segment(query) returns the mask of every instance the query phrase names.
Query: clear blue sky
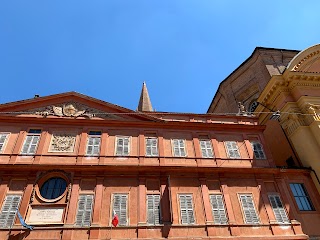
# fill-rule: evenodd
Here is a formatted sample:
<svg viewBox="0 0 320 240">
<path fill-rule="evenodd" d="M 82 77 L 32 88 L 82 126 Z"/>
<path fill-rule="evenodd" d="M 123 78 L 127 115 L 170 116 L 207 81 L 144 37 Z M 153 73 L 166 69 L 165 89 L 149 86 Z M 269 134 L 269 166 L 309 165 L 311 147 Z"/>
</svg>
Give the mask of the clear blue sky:
<svg viewBox="0 0 320 240">
<path fill-rule="evenodd" d="M 196 112 L 205 113 L 216 91 L 218 84 L 248 57 L 257 46 L 303 50 L 312 45 L 320 42 L 320 0 L 311 1 L 279 0 L 272 1 L 204 0 L 53 0 L 0 0 L 0 74 L 1 88 L 0 103 L 32 98 L 36 93 L 42 96 L 69 91 L 75 91 L 135 110 L 138 104 L 142 83 L 146 81 L 153 106 L 159 111 Z"/>
</svg>

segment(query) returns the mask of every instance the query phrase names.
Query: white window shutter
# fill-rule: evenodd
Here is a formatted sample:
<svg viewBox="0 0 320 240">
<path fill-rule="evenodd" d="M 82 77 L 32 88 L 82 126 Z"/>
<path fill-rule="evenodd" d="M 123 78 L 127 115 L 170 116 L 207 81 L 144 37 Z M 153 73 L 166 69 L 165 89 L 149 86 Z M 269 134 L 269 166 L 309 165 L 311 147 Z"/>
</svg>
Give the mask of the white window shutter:
<svg viewBox="0 0 320 240">
<path fill-rule="evenodd" d="M 26 136 L 26 137 L 23 147 L 22 152 L 23 154 L 27 154 L 32 140 L 32 136 Z"/>
<path fill-rule="evenodd" d="M 100 144 L 101 140 L 100 136 L 89 136 L 87 144 L 87 152 L 86 154 L 90 156 L 98 156 L 99 154 L 100 148 Z"/>
<path fill-rule="evenodd" d="M 121 156 L 123 151 L 123 139 L 119 137 L 117 137 L 116 148 L 116 155 Z"/>
<path fill-rule="evenodd" d="M 31 144 L 29 150 L 28 154 L 29 153 L 30 154 L 34 154 L 36 151 L 37 146 L 40 138 L 40 136 L 36 135 L 38 136 L 32 136 L 32 139 Z"/>
<path fill-rule="evenodd" d="M 259 224 L 259 220 L 254 204 L 253 199 L 251 194 L 246 194 L 248 195 L 240 195 L 240 199 L 242 206 L 243 211 L 245 220 L 245 223 L 250 224 Z"/>
<path fill-rule="evenodd" d="M 40 138 L 40 135 L 27 135 L 25 141 L 23 145 L 22 152 L 20 153 L 25 154 L 35 154 Z"/>
<path fill-rule="evenodd" d="M 212 148 L 211 141 L 207 139 L 201 139 L 200 142 L 200 146 L 202 154 L 202 157 L 207 158 L 212 158 L 213 156 L 213 152 Z"/>
<path fill-rule="evenodd" d="M 160 224 L 160 195 L 158 194 L 148 194 L 147 197 L 147 220 L 148 224 L 150 224 L 155 225 Z"/>
<path fill-rule="evenodd" d="M 152 156 L 158 156 L 158 140 L 155 138 L 153 138 L 152 141 Z"/>
<path fill-rule="evenodd" d="M 124 140 L 123 155 L 127 156 L 128 154 L 129 156 L 129 138 L 127 137 L 125 137 Z"/>
<path fill-rule="evenodd" d="M 2 152 L 4 145 L 8 136 L 8 134 L 0 134 L 0 152 Z"/>
<path fill-rule="evenodd" d="M 116 144 L 117 142 L 116 147 L 116 155 L 119 156 L 128 156 L 129 154 L 130 147 L 129 144 L 130 144 L 129 137 L 117 137 L 116 140 L 117 138 Z"/>
<path fill-rule="evenodd" d="M 211 195 L 210 196 L 210 201 L 212 208 L 213 215 L 215 224 L 227 224 L 228 222 L 226 214 L 225 207 L 223 202 L 223 198 L 221 194 L 213 194 Z"/>
<path fill-rule="evenodd" d="M 240 155 L 238 147 L 236 142 L 234 141 L 226 141 L 225 144 L 226 150 L 229 158 L 240 158 Z"/>
<path fill-rule="evenodd" d="M 0 227 L 4 228 L 6 227 L 10 227 L 13 225 L 17 211 L 18 208 L 20 203 L 21 197 L 21 195 L 7 195 L 3 204 L 0 215 Z"/>
<path fill-rule="evenodd" d="M 276 195 L 269 195 L 269 199 L 275 216 L 277 222 L 280 223 L 288 223 L 289 221 L 287 214 L 283 206 L 281 201 L 280 196 Z"/>
<path fill-rule="evenodd" d="M 147 138 L 146 141 L 146 156 L 158 156 L 158 148 L 157 139 L 155 138 Z"/>
<path fill-rule="evenodd" d="M 185 157 L 186 155 L 185 145 L 185 141 L 182 139 L 174 139 L 172 140 L 173 146 L 173 155 L 176 157 Z"/>
<path fill-rule="evenodd" d="M 115 211 L 118 216 L 119 220 L 119 225 L 122 226 L 126 226 L 127 224 L 127 203 L 128 195 L 126 194 L 114 194 L 113 205 L 113 211 Z"/>
<path fill-rule="evenodd" d="M 180 204 L 181 222 L 183 224 L 191 224 L 195 223 L 194 214 L 193 208 L 192 195 L 179 195 Z"/>
<path fill-rule="evenodd" d="M 146 156 L 152 156 L 152 143 L 150 138 L 147 138 L 146 141 Z"/>
<path fill-rule="evenodd" d="M 253 148 L 254 155 L 256 159 L 266 159 L 266 157 L 261 144 L 260 142 L 251 142 L 252 150 Z"/>
<path fill-rule="evenodd" d="M 78 209 L 76 217 L 76 221 L 75 225 L 78 226 L 90 226 L 91 224 L 92 207 L 93 203 L 93 195 L 87 195 L 81 194 L 80 196 L 79 194 Z"/>
</svg>

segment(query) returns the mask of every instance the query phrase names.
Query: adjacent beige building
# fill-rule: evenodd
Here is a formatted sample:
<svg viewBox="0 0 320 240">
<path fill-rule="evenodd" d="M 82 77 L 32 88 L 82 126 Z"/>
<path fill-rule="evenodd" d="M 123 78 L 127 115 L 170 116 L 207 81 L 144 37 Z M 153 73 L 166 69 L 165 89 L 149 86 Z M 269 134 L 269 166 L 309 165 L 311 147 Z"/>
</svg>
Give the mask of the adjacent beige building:
<svg viewBox="0 0 320 240">
<path fill-rule="evenodd" d="M 261 112 L 266 112 L 270 109 L 280 110 L 280 123 L 286 134 L 289 140 L 292 144 L 301 162 L 304 167 L 310 167 L 315 171 L 313 176 L 319 191 L 320 189 L 319 181 L 320 171 L 320 43 L 302 51 L 291 60 L 284 72 L 280 75 L 274 75 L 270 80 L 258 98 L 258 102 L 262 103 L 257 107 L 256 111 L 261 124 L 267 124 L 269 121 L 270 113 L 258 113 Z"/>
</svg>

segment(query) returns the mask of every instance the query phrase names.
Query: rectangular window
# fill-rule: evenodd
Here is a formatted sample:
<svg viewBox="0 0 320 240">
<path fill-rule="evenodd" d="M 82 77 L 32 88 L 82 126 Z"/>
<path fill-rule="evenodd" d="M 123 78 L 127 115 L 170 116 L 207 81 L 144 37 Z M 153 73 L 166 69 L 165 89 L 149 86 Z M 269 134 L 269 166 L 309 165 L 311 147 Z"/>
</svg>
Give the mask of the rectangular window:
<svg viewBox="0 0 320 240">
<path fill-rule="evenodd" d="M 116 155 L 119 156 L 128 156 L 129 154 L 130 149 L 129 146 L 130 142 L 129 141 L 129 137 L 116 137 Z"/>
<path fill-rule="evenodd" d="M 91 224 L 92 207 L 93 203 L 93 197 L 92 193 L 91 195 L 80 194 L 82 195 L 79 195 L 78 205 L 78 209 L 76 217 L 76 221 L 75 225 L 78 226 L 90 226 Z"/>
<path fill-rule="evenodd" d="M 7 195 L 3 204 L 0 215 L 0 227 L 2 228 L 6 228 L 11 227 L 14 223 L 15 217 L 20 203 L 21 197 L 21 195 Z"/>
<path fill-rule="evenodd" d="M 269 195 L 269 200 L 271 204 L 276 220 L 279 223 L 288 223 L 289 221 L 287 214 L 283 206 L 281 201 L 280 196 L 276 195 Z"/>
<path fill-rule="evenodd" d="M 113 197 L 113 211 L 117 214 L 119 221 L 119 226 L 125 226 L 128 224 L 127 221 L 127 207 L 128 195 L 126 194 L 114 194 Z"/>
<path fill-rule="evenodd" d="M 30 129 L 25 139 L 22 149 L 21 154 L 35 154 L 37 149 L 38 144 L 40 139 L 41 130 L 37 129 Z"/>
<path fill-rule="evenodd" d="M 186 195 L 179 195 L 180 206 L 181 222 L 183 224 L 193 224 L 195 223 L 193 207 L 192 195 L 190 194 Z"/>
<path fill-rule="evenodd" d="M 86 155 L 91 156 L 98 156 L 100 151 L 101 136 L 101 132 L 99 131 L 90 131 L 88 137 L 87 146 Z"/>
<path fill-rule="evenodd" d="M 173 156 L 176 157 L 184 157 L 186 156 L 185 141 L 186 140 L 180 139 L 174 139 L 172 140 L 173 148 Z"/>
<path fill-rule="evenodd" d="M 226 224 L 228 223 L 228 219 L 227 218 L 224 204 L 223 200 L 223 196 L 220 194 L 213 194 L 211 195 L 210 196 L 210 201 L 211 205 L 215 224 Z"/>
<path fill-rule="evenodd" d="M 7 139 L 9 135 L 9 133 L 0 133 L 0 153 L 2 152 L 6 143 Z"/>
<path fill-rule="evenodd" d="M 237 142 L 233 141 L 225 141 L 225 145 L 228 157 L 229 158 L 241 158 L 240 155 L 239 150 L 237 144 Z"/>
<path fill-rule="evenodd" d="M 146 156 L 158 156 L 158 139 L 156 138 L 146 138 Z"/>
<path fill-rule="evenodd" d="M 147 197 L 147 223 L 152 225 L 156 225 L 160 224 L 160 195 L 158 194 L 148 194 Z"/>
<path fill-rule="evenodd" d="M 242 194 L 238 197 L 240 197 L 240 199 L 243 211 L 245 222 L 245 223 L 250 224 L 259 224 L 259 219 L 254 205 L 253 198 L 251 194 Z"/>
<path fill-rule="evenodd" d="M 251 144 L 254 154 L 255 159 L 266 159 L 265 153 L 264 153 L 262 145 L 260 142 L 253 141 L 252 143 L 251 141 Z"/>
<path fill-rule="evenodd" d="M 314 208 L 305 188 L 303 184 L 299 183 L 293 183 L 289 185 L 293 194 L 296 202 L 298 206 L 299 210 L 304 211 L 313 211 L 314 209 Z"/>
<path fill-rule="evenodd" d="M 213 158 L 213 153 L 211 141 L 208 139 L 200 139 L 199 142 L 200 142 L 200 146 L 203 159 L 204 158 Z"/>
</svg>

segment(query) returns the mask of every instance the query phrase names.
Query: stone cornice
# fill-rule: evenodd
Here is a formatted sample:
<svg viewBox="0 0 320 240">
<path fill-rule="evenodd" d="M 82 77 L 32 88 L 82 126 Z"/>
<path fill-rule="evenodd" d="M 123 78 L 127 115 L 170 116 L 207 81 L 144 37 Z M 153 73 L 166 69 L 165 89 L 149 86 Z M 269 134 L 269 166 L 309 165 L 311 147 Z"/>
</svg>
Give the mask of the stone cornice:
<svg viewBox="0 0 320 240">
<path fill-rule="evenodd" d="M 285 92 L 289 93 L 290 92 L 296 87 L 308 87 L 319 88 L 320 86 L 320 74 L 307 74 L 295 73 L 290 75 L 287 79 L 285 79 L 281 76 L 276 76 L 272 77 L 272 78 L 261 94 L 258 100 L 260 102 L 265 105 L 269 104 L 270 103 L 274 103 L 278 97 L 281 93 Z"/>
</svg>

